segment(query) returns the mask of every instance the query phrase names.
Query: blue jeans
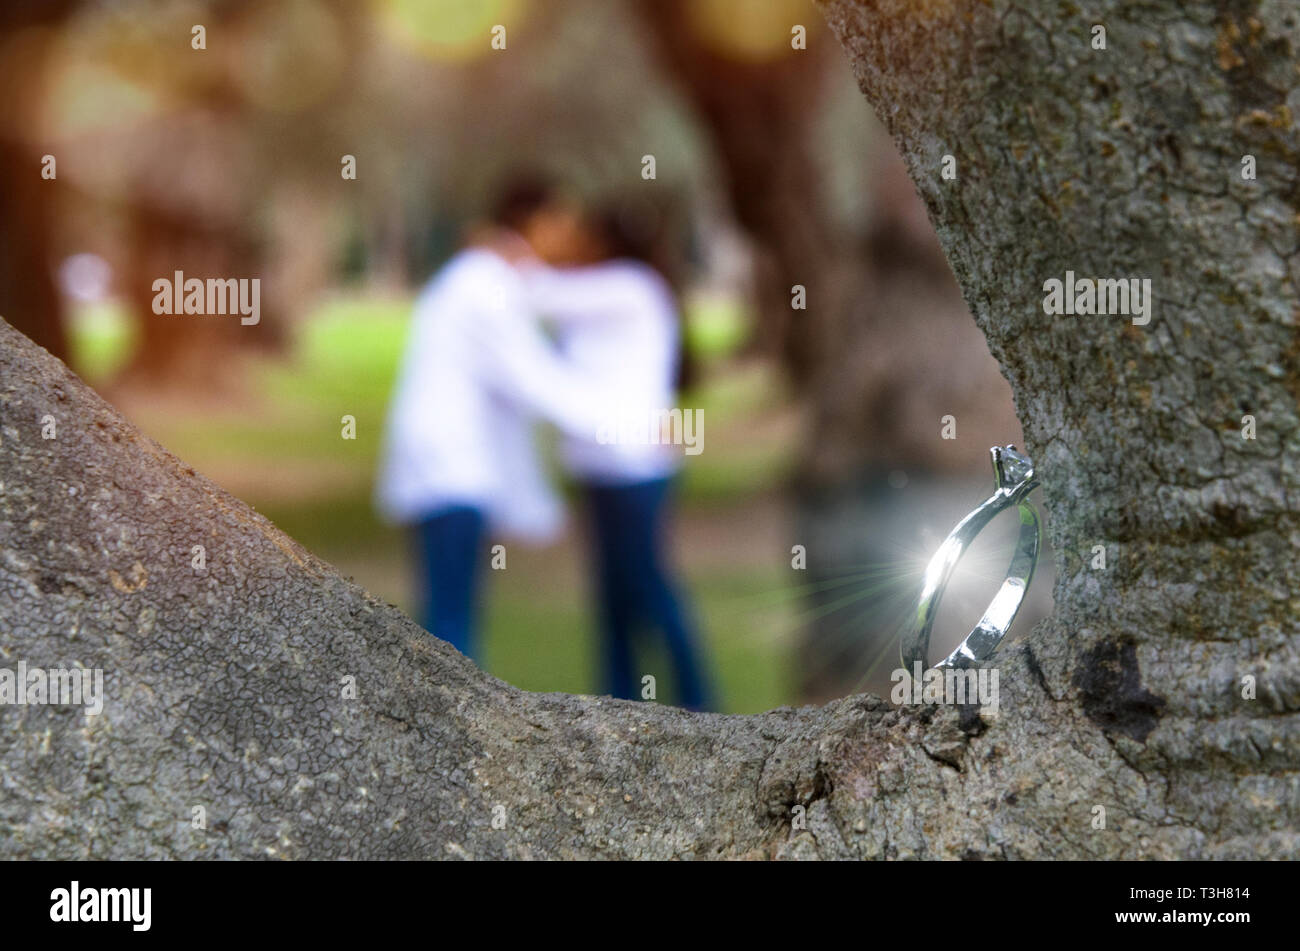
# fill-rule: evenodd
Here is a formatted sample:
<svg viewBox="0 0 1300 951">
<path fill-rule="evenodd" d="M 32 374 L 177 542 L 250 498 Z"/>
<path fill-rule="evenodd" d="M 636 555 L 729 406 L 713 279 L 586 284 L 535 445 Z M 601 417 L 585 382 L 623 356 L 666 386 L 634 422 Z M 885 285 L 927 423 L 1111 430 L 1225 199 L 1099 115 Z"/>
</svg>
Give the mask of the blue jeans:
<svg viewBox="0 0 1300 951">
<path fill-rule="evenodd" d="M 476 624 L 478 593 L 481 577 L 482 552 L 486 531 L 486 517 L 481 510 L 467 505 L 439 509 L 416 526 L 416 541 L 420 556 L 425 626 L 429 632 L 446 641 L 466 656 L 478 661 Z"/>
<path fill-rule="evenodd" d="M 666 478 L 628 485 L 586 484 L 584 488 L 592 517 L 603 641 L 602 654 L 607 688 L 612 696 L 638 700 L 640 684 L 634 670 L 633 638 L 641 629 L 652 628 L 663 637 L 677 674 L 678 700 L 684 707 L 701 711 L 712 703 L 707 681 L 688 615 L 669 577 L 662 550 L 663 525 L 671 480 Z"/>
</svg>

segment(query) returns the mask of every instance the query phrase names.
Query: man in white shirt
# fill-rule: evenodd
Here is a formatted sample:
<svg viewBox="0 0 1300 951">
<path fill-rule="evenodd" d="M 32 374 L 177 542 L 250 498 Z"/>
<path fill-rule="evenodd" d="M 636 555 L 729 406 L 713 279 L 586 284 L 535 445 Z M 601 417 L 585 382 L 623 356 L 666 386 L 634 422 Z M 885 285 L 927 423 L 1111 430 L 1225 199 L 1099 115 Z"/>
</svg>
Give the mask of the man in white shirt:
<svg viewBox="0 0 1300 951">
<path fill-rule="evenodd" d="M 537 262 L 561 264 L 578 217 L 542 183 L 522 182 L 504 191 L 493 216 L 494 227 L 485 237 L 451 259 L 420 294 L 390 414 L 376 501 L 388 519 L 415 526 L 427 594 L 426 628 L 472 658 L 476 657 L 475 617 L 485 538 L 489 532 L 538 543 L 556 535 L 562 523 L 562 507 L 545 477 L 532 441 L 533 419 L 542 418 L 574 437 L 590 437 L 601 423 L 600 393 L 561 360 L 539 329 L 519 270 Z"/>
</svg>

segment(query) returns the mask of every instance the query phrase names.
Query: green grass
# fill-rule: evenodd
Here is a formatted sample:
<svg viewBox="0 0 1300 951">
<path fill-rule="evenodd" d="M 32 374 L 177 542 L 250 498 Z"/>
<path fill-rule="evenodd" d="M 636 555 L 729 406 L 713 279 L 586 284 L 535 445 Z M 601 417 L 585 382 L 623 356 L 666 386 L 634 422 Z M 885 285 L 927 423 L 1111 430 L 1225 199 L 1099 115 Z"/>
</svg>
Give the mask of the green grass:
<svg viewBox="0 0 1300 951">
<path fill-rule="evenodd" d="M 712 295 L 693 295 L 686 300 L 685 342 L 692 352 L 700 359 L 717 359 L 732 355 L 744 343 L 748 330 L 748 321 L 743 308 L 738 300 Z"/>
<path fill-rule="evenodd" d="M 554 590 L 541 578 L 508 577 L 490 575 L 485 648 L 488 668 L 496 675 L 527 690 L 590 693 L 598 691 L 598 643 L 585 591 Z M 775 609 L 758 603 L 786 582 L 778 569 L 767 572 L 748 570 L 710 570 L 696 573 L 686 581 L 690 605 L 705 634 L 706 661 L 725 709 L 730 712 L 758 712 L 786 703 L 795 691 L 788 675 L 784 642 L 774 635 L 788 628 L 788 604 Z M 664 651 L 650 642 L 639 645 L 637 670 L 656 677 L 656 700 L 671 703 L 677 698 L 672 670 Z"/>
<path fill-rule="evenodd" d="M 118 305 L 110 303 L 83 306 L 74 312 L 69 330 L 69 344 L 72 365 L 82 377 L 93 385 L 110 378 L 125 362 L 135 342 L 131 325 L 126 315 Z"/>
</svg>

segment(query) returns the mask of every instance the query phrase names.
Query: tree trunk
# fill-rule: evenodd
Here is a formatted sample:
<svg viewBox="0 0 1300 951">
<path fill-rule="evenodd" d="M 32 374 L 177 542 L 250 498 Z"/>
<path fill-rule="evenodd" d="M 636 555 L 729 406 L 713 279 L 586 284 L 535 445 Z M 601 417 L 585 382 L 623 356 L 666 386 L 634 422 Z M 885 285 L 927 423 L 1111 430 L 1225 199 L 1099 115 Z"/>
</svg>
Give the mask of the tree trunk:
<svg viewBox="0 0 1300 951">
<path fill-rule="evenodd" d="M 49 37 L 66 22 L 80 5 L 76 0 L 17 0 L 0 6 L 0 165 L 0 275 L 0 316 L 62 360 L 69 356 L 63 302 L 54 278 L 58 260 L 54 223 L 62 188 L 60 179 L 43 177 L 45 148 L 37 145 L 42 142 L 42 110 L 49 80 L 47 69 L 54 43 Z"/>
<path fill-rule="evenodd" d="M 64 320 L 64 307 L 55 279 L 57 264 L 50 210 L 60 189 L 58 181 L 41 179 L 42 156 L 33 154 L 17 142 L 0 140 L 0 179 L 7 183 L 0 191 L 0 313 L 27 336 L 61 358 L 69 356 Z"/>
<path fill-rule="evenodd" d="M 1001 660 L 1003 680 L 1035 693 L 1036 723 L 1008 710 L 1005 726 L 1021 733 L 1015 758 L 1048 773 L 1009 775 L 984 763 L 965 785 L 1016 800 L 1009 810 L 973 810 L 994 828 L 1022 823 L 1025 800 L 1056 801 L 1058 848 L 1078 854 L 1295 855 L 1300 791 L 1300 668 L 1296 654 L 1300 602 L 1297 428 L 1300 153 L 1295 125 L 1298 24 L 1292 10 L 1276 3 L 1241 6 L 1228 13 L 1209 3 L 1104 4 L 1085 17 L 1067 6 L 1035 15 L 1009 2 L 916 5 L 900 0 L 827 0 L 823 9 L 853 62 L 861 87 L 896 139 L 925 200 L 972 311 L 1012 386 L 1028 447 L 1041 473 L 1057 558 L 1056 611 L 1022 650 Z M 1044 313 L 1045 281 L 1082 276 L 1150 279 L 1155 302 L 1148 325 L 1120 316 L 1050 316 Z M 1098 835 L 1084 820 L 1093 803 L 1108 807 L 1108 831 Z M 1258 162 L 1258 180 L 1242 180 L 1245 154 Z M 944 155 L 956 158 L 957 180 L 940 177 Z M 1107 547 L 1107 569 L 1091 568 L 1096 545 Z M 1021 845 L 1052 833 L 1020 827 Z M 1258 438 L 1243 439 L 1245 415 L 1256 420 Z M 1255 700 L 1242 699 L 1246 677 L 1256 679 Z M 993 729 L 971 745 L 998 744 Z"/>
<path fill-rule="evenodd" d="M 0 720 L 0 856 L 563 857 L 1294 857 L 1297 853 L 1300 669 L 1296 656 L 1300 529 L 1287 497 L 1296 491 L 1296 145 L 1283 90 L 1294 80 L 1294 38 L 1277 13 L 1224 21 L 1199 6 L 1103 15 L 1110 49 L 1092 52 L 1088 20 L 1035 18 L 1003 3 L 839 2 L 826 9 L 918 180 L 972 309 L 1011 382 L 1046 491 L 1057 558 L 1056 616 L 1000 657 L 1000 714 L 950 706 L 893 707 L 871 696 L 748 717 L 692 714 L 647 703 L 524 693 L 486 675 L 389 606 L 378 603 L 124 422 L 58 363 L 0 325 L 0 618 L 9 666 L 104 668 L 106 704 L 97 718 L 58 705 L 11 708 Z M 1043 315 L 1043 280 L 1078 275 L 1151 277 L 1157 300 L 1152 321 Z M 1243 152 L 1258 157 L 1260 180 L 1239 181 Z M 942 154 L 958 157 L 957 181 L 937 177 Z M 1108 568 L 1089 569 L 1092 545 L 1108 545 Z M 1242 441 L 1240 417 L 1256 416 L 1259 439 Z M 42 439 L 41 418 L 57 417 L 57 438 Z M 1254 676 L 1258 700 L 1242 700 L 1244 676 Z M 196 545 L 206 548 L 206 568 L 192 568 Z"/>
</svg>

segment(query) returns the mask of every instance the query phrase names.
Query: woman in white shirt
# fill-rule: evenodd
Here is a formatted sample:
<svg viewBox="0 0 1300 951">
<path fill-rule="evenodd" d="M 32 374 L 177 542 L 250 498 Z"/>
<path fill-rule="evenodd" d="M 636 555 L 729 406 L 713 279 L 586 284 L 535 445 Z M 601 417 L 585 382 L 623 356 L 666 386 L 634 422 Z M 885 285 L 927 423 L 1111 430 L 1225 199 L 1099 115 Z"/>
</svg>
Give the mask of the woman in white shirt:
<svg viewBox="0 0 1300 951">
<path fill-rule="evenodd" d="M 696 710 L 711 707 L 711 691 L 689 610 L 672 577 L 666 558 L 670 489 L 685 450 L 657 425 L 673 407 L 682 357 L 678 302 L 670 283 L 654 265 L 663 232 L 657 222 L 624 208 L 595 218 L 589 229 L 595 263 L 575 268 L 536 270 L 526 276 L 533 302 L 543 319 L 552 321 L 565 362 L 601 394 L 603 423 L 595 433 L 567 432 L 561 449 L 565 468 L 581 486 L 590 512 L 603 644 L 602 655 L 606 687 L 613 696 L 636 700 L 642 693 L 634 664 L 634 637 L 648 629 L 662 637 L 674 664 L 680 705 Z"/>
</svg>

